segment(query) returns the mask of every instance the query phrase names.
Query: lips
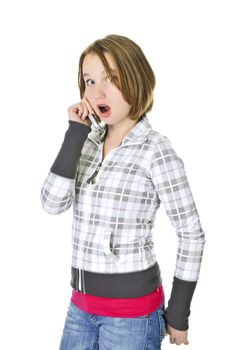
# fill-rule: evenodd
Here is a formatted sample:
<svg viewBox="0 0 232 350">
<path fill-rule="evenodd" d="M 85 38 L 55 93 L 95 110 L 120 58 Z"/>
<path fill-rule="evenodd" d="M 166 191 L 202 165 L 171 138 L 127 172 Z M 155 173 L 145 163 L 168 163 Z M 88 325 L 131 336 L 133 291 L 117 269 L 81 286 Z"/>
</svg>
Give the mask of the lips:
<svg viewBox="0 0 232 350">
<path fill-rule="evenodd" d="M 109 116 L 111 111 L 111 107 L 105 104 L 98 104 L 97 106 L 99 113 L 101 117 L 107 117 Z"/>
</svg>

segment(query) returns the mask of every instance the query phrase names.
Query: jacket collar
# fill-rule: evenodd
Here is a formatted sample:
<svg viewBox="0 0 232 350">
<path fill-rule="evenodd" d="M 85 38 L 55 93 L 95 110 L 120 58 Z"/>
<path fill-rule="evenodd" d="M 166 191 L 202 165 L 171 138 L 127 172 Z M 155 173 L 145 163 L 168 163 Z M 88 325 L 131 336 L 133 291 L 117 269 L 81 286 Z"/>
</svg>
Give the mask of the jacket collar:
<svg viewBox="0 0 232 350">
<path fill-rule="evenodd" d="M 138 121 L 135 125 L 129 132 L 122 142 L 123 145 L 132 142 L 144 142 L 147 136 L 150 132 L 152 129 L 152 127 L 149 120 L 148 119 L 148 118 L 145 113 L 141 120 Z M 94 142 L 97 143 L 101 143 L 104 139 L 107 129 L 107 125 L 105 124 L 102 131 L 96 130 L 92 125 L 92 131 L 88 134 L 88 138 Z"/>
</svg>

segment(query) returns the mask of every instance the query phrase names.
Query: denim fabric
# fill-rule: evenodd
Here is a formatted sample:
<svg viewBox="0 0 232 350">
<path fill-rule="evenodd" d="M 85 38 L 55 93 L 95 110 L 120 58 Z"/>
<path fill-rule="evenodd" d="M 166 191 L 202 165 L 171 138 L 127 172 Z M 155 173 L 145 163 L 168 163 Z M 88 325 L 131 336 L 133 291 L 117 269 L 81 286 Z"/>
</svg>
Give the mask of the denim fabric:
<svg viewBox="0 0 232 350">
<path fill-rule="evenodd" d="M 163 305 L 155 311 L 143 317 L 127 318 L 118 318 L 101 316 L 97 316 L 93 314 L 89 314 L 79 309 L 71 302 L 69 306 L 68 312 L 64 328 L 60 346 L 60 350 L 161 350 L 161 343 L 165 335 L 165 323 Z"/>
</svg>

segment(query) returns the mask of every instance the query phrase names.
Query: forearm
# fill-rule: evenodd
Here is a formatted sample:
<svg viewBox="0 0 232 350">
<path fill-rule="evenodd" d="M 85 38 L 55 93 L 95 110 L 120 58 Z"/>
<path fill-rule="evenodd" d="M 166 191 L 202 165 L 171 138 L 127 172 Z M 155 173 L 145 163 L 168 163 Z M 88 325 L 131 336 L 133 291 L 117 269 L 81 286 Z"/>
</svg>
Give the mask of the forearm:
<svg viewBox="0 0 232 350">
<path fill-rule="evenodd" d="M 165 311 L 165 315 L 168 325 L 178 330 L 182 330 L 183 331 L 188 329 L 188 318 L 190 314 L 190 306 L 197 282 L 192 282 L 182 280 L 174 277 L 171 295 L 169 300 L 167 309 Z"/>
<path fill-rule="evenodd" d="M 43 208 L 50 214 L 59 214 L 69 209 L 72 204 L 75 187 L 75 178 L 77 170 L 77 164 L 80 157 L 83 146 L 88 134 L 91 130 L 91 128 L 78 122 L 69 121 L 69 127 L 66 132 L 62 146 L 51 168 L 51 170 L 45 180 L 41 190 L 41 200 Z"/>
<path fill-rule="evenodd" d="M 89 132 L 91 132 L 91 128 L 87 126 L 77 122 L 69 121 L 69 127 L 65 134 L 64 140 L 60 150 L 50 170 L 53 173 L 69 179 L 74 179 L 76 175 L 77 164 L 80 157 L 82 149 L 87 137 Z"/>
</svg>

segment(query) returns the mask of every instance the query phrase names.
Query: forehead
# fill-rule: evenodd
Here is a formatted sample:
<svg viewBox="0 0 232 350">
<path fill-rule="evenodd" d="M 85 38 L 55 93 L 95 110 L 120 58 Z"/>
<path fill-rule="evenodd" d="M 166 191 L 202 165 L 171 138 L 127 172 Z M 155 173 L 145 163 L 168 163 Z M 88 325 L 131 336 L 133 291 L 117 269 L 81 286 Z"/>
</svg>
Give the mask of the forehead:
<svg viewBox="0 0 232 350">
<path fill-rule="evenodd" d="M 98 55 L 94 53 L 90 53 L 86 55 L 83 61 L 83 73 L 84 77 L 86 75 L 97 74 L 101 75 L 105 74 L 105 68 L 103 63 Z M 111 54 L 107 53 L 104 54 L 108 64 L 111 71 L 116 73 L 117 71 L 115 63 Z"/>
</svg>

